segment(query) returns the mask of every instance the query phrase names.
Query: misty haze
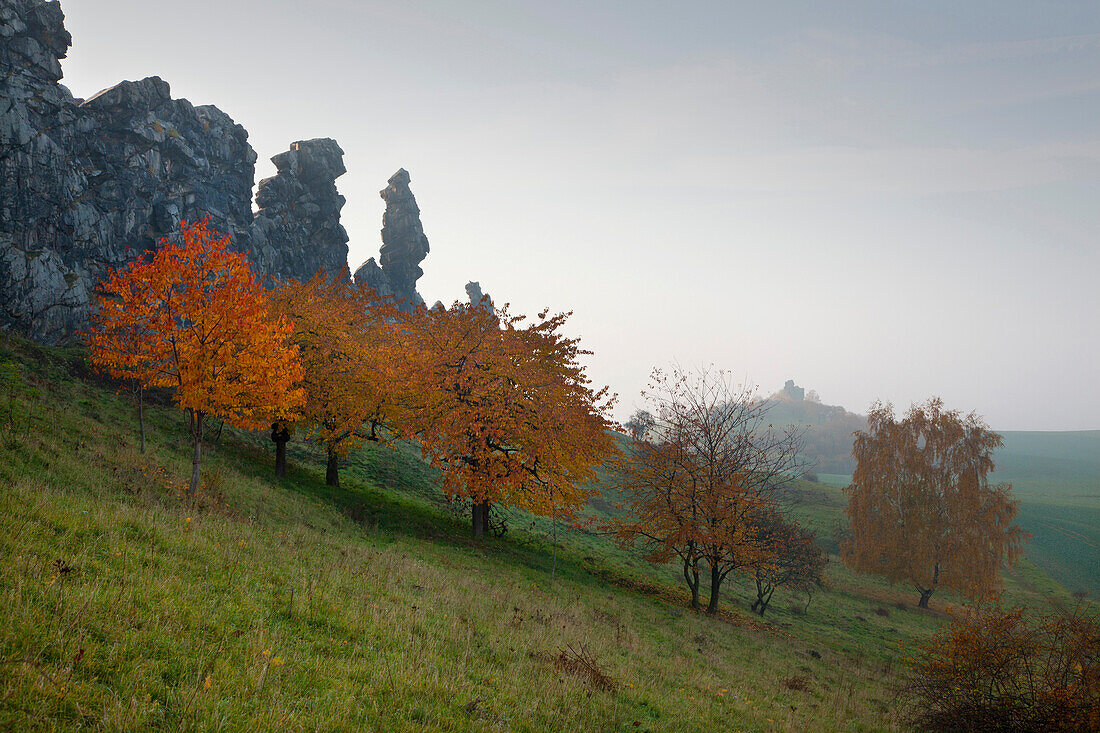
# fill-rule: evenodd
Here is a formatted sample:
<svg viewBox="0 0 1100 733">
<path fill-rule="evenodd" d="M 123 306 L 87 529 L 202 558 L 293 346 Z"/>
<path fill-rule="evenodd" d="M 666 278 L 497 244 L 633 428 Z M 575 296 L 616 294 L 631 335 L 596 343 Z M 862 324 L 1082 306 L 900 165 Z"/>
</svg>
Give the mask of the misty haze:
<svg viewBox="0 0 1100 733">
<path fill-rule="evenodd" d="M 1081 0 L 1054 4 L 952 3 L 528 3 L 342 0 L 139 3 L 122 0 L 0 0 L 0 618 L 0 727 L 7 729 L 871 731 L 1100 731 L 1100 290 L 1092 282 L 1100 268 L 1100 6 Z"/>
</svg>

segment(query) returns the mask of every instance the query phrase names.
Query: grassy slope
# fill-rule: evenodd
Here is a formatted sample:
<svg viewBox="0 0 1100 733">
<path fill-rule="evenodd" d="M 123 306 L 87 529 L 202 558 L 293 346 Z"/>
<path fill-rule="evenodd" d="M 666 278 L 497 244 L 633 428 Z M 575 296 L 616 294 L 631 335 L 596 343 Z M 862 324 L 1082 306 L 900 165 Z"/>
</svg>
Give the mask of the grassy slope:
<svg viewBox="0 0 1100 733">
<path fill-rule="evenodd" d="M 467 539 L 466 521 L 443 508 L 428 471 L 406 451 L 366 448 L 351 459 L 341 491 L 328 490 L 309 445 L 295 444 L 291 477 L 273 481 L 258 438 L 227 431 L 206 462 L 208 492 L 194 505 L 178 494 L 187 469 L 182 420 L 171 408 L 150 409 L 150 450 L 138 453 L 130 402 L 79 378 L 80 354 L 13 343 L 0 352 L 24 364 L 40 395 L 18 401 L 16 430 L 1 433 L 0 466 L 0 729 L 72 727 L 238 729 L 243 728 L 409 730 L 882 730 L 900 726 L 890 679 L 905 646 L 942 622 L 939 616 L 896 606 L 912 594 L 831 566 L 831 588 L 814 599 L 807 614 L 790 609 L 795 598 L 778 598 L 764 625 L 736 610 L 722 620 L 697 616 L 681 606 L 684 597 L 668 571 L 637 562 L 591 532 L 563 532 L 553 579 L 546 524 L 516 515 L 507 537 L 477 545 Z M 610 692 L 556 667 L 550 659 L 566 647 L 587 649 L 616 683 Z M 1041 574 L 1026 566 L 1008 583 L 1011 596 L 1036 605 L 1050 588 Z M 800 511 L 822 527 L 835 520 L 834 496 L 814 504 L 810 495 Z M 640 581 L 653 584 L 673 602 L 640 591 Z M 747 589 L 735 586 L 729 605 L 743 606 Z"/>
<path fill-rule="evenodd" d="M 1067 587 L 1088 590 L 1094 598 L 1100 597 L 1100 431 L 1044 432 L 1004 432 L 1004 447 L 998 452 L 996 479 L 1013 483 L 1013 491 L 1021 501 L 1019 523 L 1032 534 L 1027 553 L 1030 558 Z"/>
</svg>

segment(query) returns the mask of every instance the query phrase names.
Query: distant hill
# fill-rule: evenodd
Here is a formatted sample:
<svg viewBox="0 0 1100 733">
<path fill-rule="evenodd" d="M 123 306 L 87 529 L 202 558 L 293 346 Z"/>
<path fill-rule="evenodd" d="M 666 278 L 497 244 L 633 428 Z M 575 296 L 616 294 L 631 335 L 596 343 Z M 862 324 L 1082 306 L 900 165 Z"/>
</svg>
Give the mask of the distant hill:
<svg viewBox="0 0 1100 733">
<path fill-rule="evenodd" d="M 1013 482 L 1018 491 L 1042 495 L 1048 498 L 1078 495 L 1100 500 L 1100 430 L 1086 431 L 1003 431 L 1004 446 L 996 454 L 996 478 Z"/>
<path fill-rule="evenodd" d="M 812 389 L 807 395 L 789 379 L 784 389 L 768 397 L 769 407 L 767 421 L 776 426 L 798 425 L 805 427 L 805 445 L 804 456 L 810 461 L 810 471 L 831 474 L 850 474 L 854 469 L 854 461 L 851 455 L 852 433 L 865 427 L 867 421 L 864 416 L 849 412 L 844 407 L 823 404 Z"/>
</svg>

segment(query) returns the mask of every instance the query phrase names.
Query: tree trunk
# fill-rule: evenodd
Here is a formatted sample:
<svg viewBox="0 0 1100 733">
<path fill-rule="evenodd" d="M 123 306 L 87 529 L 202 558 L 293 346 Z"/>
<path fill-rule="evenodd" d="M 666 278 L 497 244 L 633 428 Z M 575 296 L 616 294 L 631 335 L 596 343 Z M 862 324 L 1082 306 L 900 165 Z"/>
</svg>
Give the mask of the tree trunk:
<svg viewBox="0 0 1100 733">
<path fill-rule="evenodd" d="M 932 585 L 930 589 L 917 588 L 920 593 L 920 600 L 918 604 L 918 607 L 927 609 L 929 600 L 935 589 L 938 583 L 940 572 L 940 566 L 938 562 L 934 566 L 934 571 L 932 581 Z"/>
<path fill-rule="evenodd" d="M 193 439 L 192 473 L 188 490 L 188 496 L 192 499 L 196 494 L 200 484 L 200 476 L 201 446 L 203 434 L 203 426 L 204 416 L 202 412 L 191 410 L 190 415 L 191 430 Z"/>
<path fill-rule="evenodd" d="M 275 463 L 275 477 L 285 477 L 287 473 L 287 468 L 286 447 L 290 437 L 290 433 L 286 426 L 279 423 L 272 424 L 271 434 L 271 438 L 275 445 L 276 450 Z"/>
<path fill-rule="evenodd" d="M 706 612 L 712 615 L 717 613 L 720 595 L 720 587 L 723 579 L 719 567 L 715 565 L 711 567 L 711 583 L 710 596 Z"/>
<path fill-rule="evenodd" d="M 691 593 L 691 608 L 696 611 L 700 610 L 699 586 L 700 584 L 699 578 L 698 565 L 689 560 L 685 560 L 683 569 L 685 580 Z"/>
<path fill-rule="evenodd" d="M 488 533 L 490 504 L 487 500 L 481 502 L 474 502 L 472 510 L 472 530 L 474 538 L 482 538 Z"/>
<path fill-rule="evenodd" d="M 335 450 L 329 448 L 327 452 L 326 485 L 339 489 L 339 465 L 338 456 Z"/>
<path fill-rule="evenodd" d="M 276 440 L 275 477 L 285 477 L 287 473 L 287 465 L 286 450 L 287 440 Z"/>
<path fill-rule="evenodd" d="M 766 609 L 770 603 L 770 599 L 774 591 L 774 585 L 763 596 L 759 598 L 759 606 L 757 610 L 758 614 L 762 617 L 765 615 Z"/>
<path fill-rule="evenodd" d="M 139 383 L 138 386 L 138 408 L 140 439 L 140 449 L 142 453 L 146 453 L 146 434 L 144 421 L 143 400 L 143 385 Z"/>
</svg>

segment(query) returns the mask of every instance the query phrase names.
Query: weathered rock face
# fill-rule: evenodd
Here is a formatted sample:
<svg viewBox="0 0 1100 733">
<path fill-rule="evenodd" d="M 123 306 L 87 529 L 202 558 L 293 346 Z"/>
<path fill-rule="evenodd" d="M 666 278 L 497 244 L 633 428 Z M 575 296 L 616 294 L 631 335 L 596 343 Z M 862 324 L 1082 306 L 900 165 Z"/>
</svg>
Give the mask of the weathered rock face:
<svg viewBox="0 0 1100 733">
<path fill-rule="evenodd" d="M 28 0 L 0 0 L 0 326 L 25 323 L 37 336 L 45 331 L 69 327 L 83 316 L 71 311 L 87 301 L 84 279 L 73 268 L 72 250 L 81 245 L 73 233 L 74 206 L 86 188 L 86 177 L 68 165 L 68 150 L 77 134 L 78 105 L 66 88 L 58 83 L 62 75 L 59 60 L 65 56 L 72 39 L 65 30 L 59 6 Z"/>
<path fill-rule="evenodd" d="M 338 220 L 344 200 L 336 191 L 334 179 L 344 172 L 341 149 L 331 140 L 303 141 L 274 158 L 279 175 L 260 183 L 255 219 L 250 205 L 256 157 L 243 128 L 218 109 L 171 98 L 168 84 L 157 77 L 119 84 L 85 101 L 77 100 L 61 83 L 61 63 L 71 42 L 59 4 L 40 0 L 0 0 L 0 328 L 24 331 L 39 341 L 61 342 L 86 323 L 93 289 L 109 268 L 122 266 L 179 229 L 179 222 L 208 216 L 217 230 L 234 238 L 234 247 L 247 253 L 262 272 L 280 279 L 308 279 L 320 268 L 336 276 L 347 265 L 347 236 Z"/>
<path fill-rule="evenodd" d="M 495 312 L 495 307 L 491 298 L 482 291 L 479 281 L 471 281 L 466 284 L 465 289 L 471 305 L 482 307 L 491 314 Z"/>
<path fill-rule="evenodd" d="M 186 100 L 171 100 L 169 85 L 155 76 L 136 82 L 123 82 L 92 97 L 79 107 L 88 130 L 73 151 L 74 162 L 86 172 L 88 199 L 94 203 L 97 251 L 105 244 L 127 260 L 126 252 L 154 248 L 160 235 L 177 230 L 181 221 L 208 215 L 216 230 L 234 236 L 235 241 L 253 222 L 250 202 L 256 154 L 248 143 L 246 130 L 214 106 L 193 106 Z"/>
<path fill-rule="evenodd" d="M 342 159 L 343 151 L 334 140 L 326 138 L 295 142 L 289 150 L 273 157 L 278 174 L 259 182 L 256 198 L 258 210 L 251 231 L 250 258 L 264 273 L 279 280 L 307 278 L 322 270 L 334 277 L 347 267 L 348 237 L 338 218 L 346 199 L 337 192 L 334 179 L 346 172 Z"/>
<path fill-rule="evenodd" d="M 392 296 L 402 308 L 411 309 L 425 302 L 416 289 L 416 281 L 424 274 L 419 265 L 429 252 L 429 243 L 424 233 L 416 200 L 409 187 L 410 176 L 406 170 L 400 169 L 388 181 L 389 185 L 379 193 L 386 203 L 381 235 L 383 242 L 380 252 L 381 267 L 372 257 L 357 269 L 354 279 L 357 286 L 372 288 L 383 296 Z"/>
</svg>

